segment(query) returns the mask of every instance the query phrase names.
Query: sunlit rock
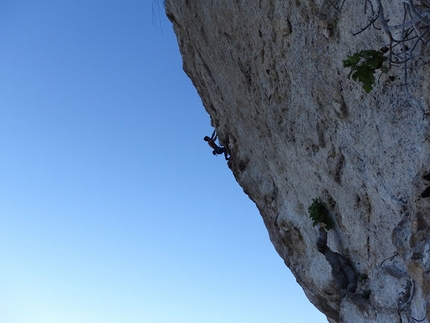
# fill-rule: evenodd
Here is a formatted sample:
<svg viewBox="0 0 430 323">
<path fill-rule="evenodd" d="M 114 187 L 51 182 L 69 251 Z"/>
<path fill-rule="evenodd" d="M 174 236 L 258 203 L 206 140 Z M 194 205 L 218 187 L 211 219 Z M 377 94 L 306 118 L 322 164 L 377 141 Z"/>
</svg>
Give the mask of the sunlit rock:
<svg viewBox="0 0 430 323">
<path fill-rule="evenodd" d="M 378 49 L 388 44 L 387 35 L 373 27 L 355 36 L 351 33 L 368 25 L 369 9 L 364 13 L 365 1 L 205 0 L 166 0 L 166 12 L 173 25 L 183 59 L 183 66 L 197 90 L 216 130 L 221 143 L 230 150 L 231 158 L 228 164 L 238 183 L 260 211 L 274 247 L 294 275 L 309 299 L 332 322 L 412 322 L 414 318 L 428 323 L 430 288 L 430 192 L 430 152 L 427 107 L 430 75 L 428 65 L 418 64 L 408 73 L 408 88 L 413 97 L 405 93 L 403 68 L 392 68 L 387 75 L 378 76 L 372 92 L 365 94 L 360 84 L 347 78 L 348 72 L 341 63 L 347 56 L 364 49 Z M 331 274 L 332 268 L 317 248 L 318 227 L 313 227 L 307 211 L 314 198 L 319 198 L 329 211 L 334 227 L 327 234 L 327 247 L 350 261 L 357 274 L 357 286 L 353 292 L 340 288 Z M 391 13 L 401 12 L 401 7 L 390 5 Z"/>
</svg>

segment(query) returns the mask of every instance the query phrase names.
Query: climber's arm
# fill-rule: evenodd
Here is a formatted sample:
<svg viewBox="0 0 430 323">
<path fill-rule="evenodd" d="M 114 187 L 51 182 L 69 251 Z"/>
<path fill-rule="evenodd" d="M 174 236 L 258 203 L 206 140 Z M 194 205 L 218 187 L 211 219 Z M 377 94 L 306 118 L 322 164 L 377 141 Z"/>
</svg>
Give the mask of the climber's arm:
<svg viewBox="0 0 430 323">
<path fill-rule="evenodd" d="M 216 141 L 217 137 L 216 130 L 214 130 L 211 136 L 211 139 L 214 141 Z"/>
</svg>

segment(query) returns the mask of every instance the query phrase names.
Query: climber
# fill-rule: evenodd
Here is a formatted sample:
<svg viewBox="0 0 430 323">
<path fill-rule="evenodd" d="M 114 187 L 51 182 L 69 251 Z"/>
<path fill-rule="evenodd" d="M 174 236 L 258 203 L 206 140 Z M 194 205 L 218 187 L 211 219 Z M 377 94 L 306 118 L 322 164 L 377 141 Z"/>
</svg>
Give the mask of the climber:
<svg viewBox="0 0 430 323">
<path fill-rule="evenodd" d="M 226 160 L 229 160 L 227 149 L 225 147 L 221 147 L 216 144 L 215 142 L 217 138 L 216 131 L 215 129 L 210 137 L 206 136 L 205 135 L 204 140 L 207 141 L 209 146 L 215 150 L 212 151 L 213 155 L 224 154 Z"/>
</svg>

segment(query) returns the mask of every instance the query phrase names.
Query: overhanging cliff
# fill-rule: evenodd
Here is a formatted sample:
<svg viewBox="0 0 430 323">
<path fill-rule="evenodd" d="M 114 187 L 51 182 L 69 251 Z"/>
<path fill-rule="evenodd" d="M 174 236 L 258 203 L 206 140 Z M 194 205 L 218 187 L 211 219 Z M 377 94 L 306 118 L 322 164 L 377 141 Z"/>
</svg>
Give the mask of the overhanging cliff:
<svg viewBox="0 0 430 323">
<path fill-rule="evenodd" d="M 354 36 L 351 32 L 362 30 L 369 22 L 371 8 L 378 14 L 378 1 L 359 1 L 211 0 L 165 0 L 166 14 L 173 24 L 183 59 L 185 71 L 192 80 L 217 131 L 221 143 L 230 150 L 231 157 L 228 163 L 237 181 L 259 209 L 274 246 L 292 272 L 310 300 L 332 322 L 430 322 L 430 244 L 429 223 L 430 199 L 425 192 L 430 183 L 430 137 L 427 110 L 429 102 L 429 67 L 418 61 L 409 61 L 406 69 L 394 68 L 377 80 L 372 92 L 366 94 L 358 83 L 347 78 L 348 70 L 341 65 L 346 56 L 365 49 L 379 49 L 389 43 L 389 37 L 377 28 L 369 28 Z M 344 288 L 334 277 L 331 266 L 316 245 L 321 233 L 309 218 L 308 208 L 314 198 L 319 198 L 328 210 L 334 226 L 327 234 L 327 241 L 319 245 L 319 249 L 327 248 L 349 261 L 356 274 L 357 288 Z M 402 1 L 388 1 L 387 12 L 393 19 L 405 10 Z"/>
</svg>

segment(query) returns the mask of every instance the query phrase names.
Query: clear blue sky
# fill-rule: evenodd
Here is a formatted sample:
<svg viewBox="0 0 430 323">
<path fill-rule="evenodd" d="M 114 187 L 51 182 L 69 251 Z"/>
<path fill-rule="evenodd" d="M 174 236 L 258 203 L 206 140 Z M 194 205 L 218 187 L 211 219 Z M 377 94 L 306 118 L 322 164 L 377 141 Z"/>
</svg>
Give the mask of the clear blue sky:
<svg viewBox="0 0 430 323">
<path fill-rule="evenodd" d="M 326 322 L 325 317 L 312 307 L 272 246 L 257 210 L 235 181 L 222 157 L 214 157 L 202 138 L 212 132 L 210 121 L 192 84 L 184 73 L 175 37 L 162 9 L 148 0 L 30 0 L 1 0 L 0 6 L 0 321 L 6 323 L 245 323 Z"/>
</svg>

